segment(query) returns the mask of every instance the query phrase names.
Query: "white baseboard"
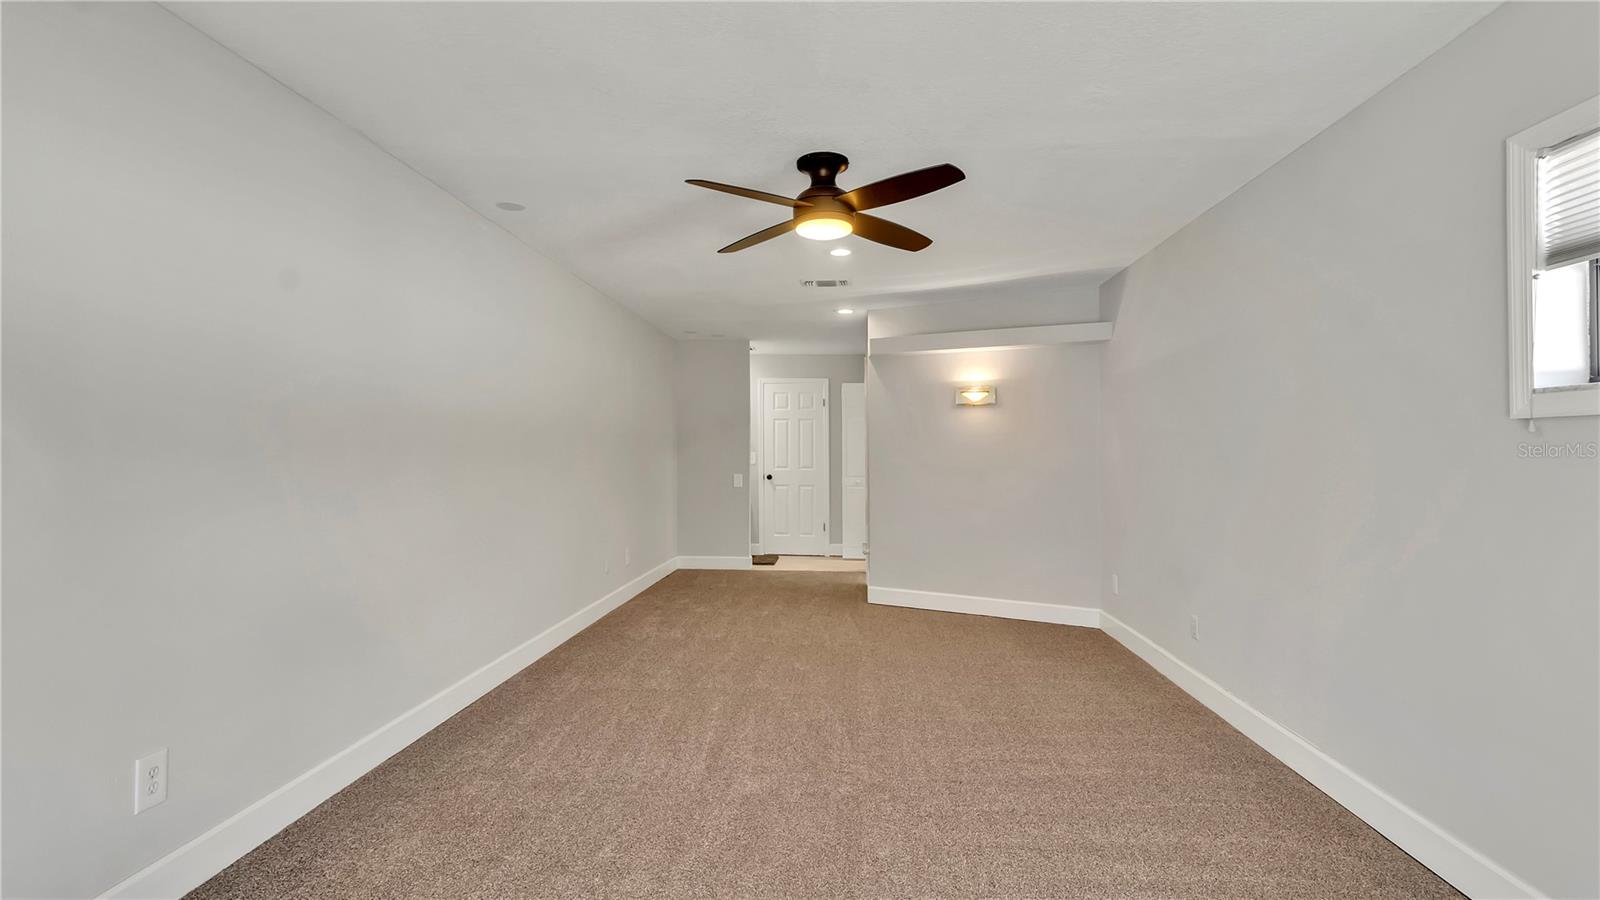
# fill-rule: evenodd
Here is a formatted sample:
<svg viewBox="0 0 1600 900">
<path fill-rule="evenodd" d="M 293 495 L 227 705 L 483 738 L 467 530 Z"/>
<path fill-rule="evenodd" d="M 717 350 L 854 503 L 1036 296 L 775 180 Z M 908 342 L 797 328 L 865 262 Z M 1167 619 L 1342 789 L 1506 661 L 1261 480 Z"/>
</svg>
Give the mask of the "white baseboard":
<svg viewBox="0 0 1600 900">
<path fill-rule="evenodd" d="M 677 558 L 666 561 L 516 647 L 409 710 L 107 891 L 101 898 L 120 900 L 181 897 L 480 697 L 679 567 Z"/>
<path fill-rule="evenodd" d="M 869 603 L 895 606 L 1087 627 L 1099 627 L 1100 613 L 1098 609 L 1061 605 L 873 586 L 869 585 L 867 590 Z"/>
<path fill-rule="evenodd" d="M 754 564 L 749 556 L 681 556 L 676 558 L 677 568 L 682 569 L 706 569 L 721 570 L 750 569 Z"/>
<path fill-rule="evenodd" d="M 1479 900 L 1490 898 L 1539 898 L 1544 894 L 1356 773 L 1108 613 L 1100 613 L 1100 628 L 1257 744 L 1467 896 Z"/>
<path fill-rule="evenodd" d="M 843 557 L 843 545 L 840 543 L 834 543 L 827 546 L 826 555 L 830 557 Z"/>
</svg>

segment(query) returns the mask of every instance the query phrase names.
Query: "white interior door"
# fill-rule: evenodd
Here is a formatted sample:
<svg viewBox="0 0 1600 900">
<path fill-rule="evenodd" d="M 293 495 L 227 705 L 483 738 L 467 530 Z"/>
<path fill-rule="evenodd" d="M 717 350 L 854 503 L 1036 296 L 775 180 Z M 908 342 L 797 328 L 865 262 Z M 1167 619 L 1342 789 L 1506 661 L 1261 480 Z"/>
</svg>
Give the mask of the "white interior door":
<svg viewBox="0 0 1600 900">
<path fill-rule="evenodd" d="M 865 387 L 863 383 L 845 383 L 841 385 L 842 501 L 842 556 L 848 559 L 863 559 L 866 540 L 867 508 Z"/>
<path fill-rule="evenodd" d="M 763 379 L 760 384 L 762 396 L 761 525 L 763 550 L 768 553 L 800 555 L 825 555 L 828 543 L 829 489 L 828 379 Z"/>
</svg>

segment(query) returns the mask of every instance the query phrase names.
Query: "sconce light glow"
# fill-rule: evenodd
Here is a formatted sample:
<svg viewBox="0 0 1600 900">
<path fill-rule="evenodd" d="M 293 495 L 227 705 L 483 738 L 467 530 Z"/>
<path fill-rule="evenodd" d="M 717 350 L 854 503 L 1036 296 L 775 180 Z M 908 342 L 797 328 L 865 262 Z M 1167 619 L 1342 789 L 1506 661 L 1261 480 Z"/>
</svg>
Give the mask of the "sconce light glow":
<svg viewBox="0 0 1600 900">
<path fill-rule="evenodd" d="M 993 386 L 981 385 L 972 385 L 957 389 L 956 404 L 963 406 L 975 406 L 994 405 L 996 398 L 996 394 Z"/>
<path fill-rule="evenodd" d="M 840 308 L 836 309 L 836 313 L 840 315 L 851 315 L 856 311 L 852 308 Z"/>
<path fill-rule="evenodd" d="M 843 247 L 837 247 L 830 250 L 830 255 L 837 257 L 845 257 L 851 255 L 852 251 L 850 249 Z"/>
<path fill-rule="evenodd" d="M 812 240 L 825 241 L 841 238 L 852 233 L 853 225 L 849 218 L 841 214 L 829 213 L 821 213 L 799 222 L 795 229 L 801 237 Z"/>
</svg>

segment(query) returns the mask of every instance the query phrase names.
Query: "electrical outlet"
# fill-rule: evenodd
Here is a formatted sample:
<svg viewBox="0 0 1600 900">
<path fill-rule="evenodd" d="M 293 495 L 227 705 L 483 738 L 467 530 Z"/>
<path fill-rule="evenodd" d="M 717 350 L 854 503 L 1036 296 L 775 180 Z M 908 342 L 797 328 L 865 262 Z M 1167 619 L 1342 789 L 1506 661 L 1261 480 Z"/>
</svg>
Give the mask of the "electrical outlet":
<svg viewBox="0 0 1600 900">
<path fill-rule="evenodd" d="M 1112 573 L 1111 578 L 1111 587 L 1113 595 L 1120 595 L 1119 584 L 1119 577 L 1117 573 Z"/>
<path fill-rule="evenodd" d="M 1192 615 L 1190 625 L 1191 638 L 1196 641 L 1200 640 L 1200 617 L 1197 615 Z"/>
<path fill-rule="evenodd" d="M 625 568 L 631 565 L 631 547 L 627 547 L 625 546 L 623 554 L 623 564 Z"/>
<path fill-rule="evenodd" d="M 744 485 L 744 477 L 742 473 L 734 473 L 732 477 L 733 487 L 736 488 L 742 488 Z"/>
<path fill-rule="evenodd" d="M 135 778 L 134 815 L 166 801 L 168 789 L 168 748 L 161 749 L 135 762 Z"/>
</svg>

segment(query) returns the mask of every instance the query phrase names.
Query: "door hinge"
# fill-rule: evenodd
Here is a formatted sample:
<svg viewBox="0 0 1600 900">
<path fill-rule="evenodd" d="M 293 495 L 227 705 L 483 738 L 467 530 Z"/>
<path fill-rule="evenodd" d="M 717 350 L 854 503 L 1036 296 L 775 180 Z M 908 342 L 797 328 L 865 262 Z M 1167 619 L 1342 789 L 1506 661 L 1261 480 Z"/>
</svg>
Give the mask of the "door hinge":
<svg viewBox="0 0 1600 900">
<path fill-rule="evenodd" d="M 827 524 L 825 521 L 822 526 L 822 529 L 825 533 L 827 530 Z"/>
<path fill-rule="evenodd" d="M 827 405 L 827 398 L 825 397 L 823 398 L 822 399 L 822 406 L 825 408 Z"/>
</svg>

